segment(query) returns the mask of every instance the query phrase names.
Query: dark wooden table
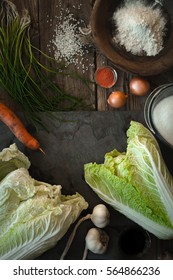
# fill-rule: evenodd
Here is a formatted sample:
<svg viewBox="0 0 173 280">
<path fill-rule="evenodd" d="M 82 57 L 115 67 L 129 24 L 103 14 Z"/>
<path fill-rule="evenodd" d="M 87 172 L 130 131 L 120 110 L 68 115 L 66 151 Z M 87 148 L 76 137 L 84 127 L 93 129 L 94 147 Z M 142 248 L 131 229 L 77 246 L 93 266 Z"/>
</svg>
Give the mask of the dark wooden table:
<svg viewBox="0 0 173 280">
<path fill-rule="evenodd" d="M 109 110 L 111 120 L 117 120 L 111 124 L 120 127 L 120 132 L 128 128 L 129 120 L 131 117 L 144 123 L 143 114 L 144 105 L 147 97 L 137 97 L 129 94 L 129 82 L 134 74 L 120 70 L 114 65 L 103 55 L 95 44 L 90 36 L 84 36 L 85 46 L 83 53 L 78 55 L 78 63 L 75 57 L 75 62 L 68 66 L 69 71 L 77 71 L 85 78 L 94 82 L 90 85 L 90 89 L 80 81 L 75 80 L 70 78 L 57 75 L 56 82 L 65 90 L 75 96 L 82 97 L 85 102 L 90 105 L 89 112 L 81 113 L 77 112 L 76 115 L 81 119 L 78 136 L 83 146 L 84 137 L 84 129 L 90 126 L 95 127 L 95 136 L 98 144 L 101 145 L 102 141 L 98 141 L 103 137 L 98 135 L 105 130 L 106 123 L 109 119 Z M 33 45 L 40 48 L 44 52 L 50 56 L 54 56 L 55 52 L 52 42 L 56 34 L 56 27 L 60 25 L 68 17 L 69 13 L 78 22 L 80 27 L 84 27 L 89 25 L 92 11 L 92 5 L 93 1 L 69 0 L 22 0 L 24 1 L 13 0 L 20 12 L 24 9 L 28 10 L 31 17 L 31 28 L 30 32 Z M 96 85 L 94 81 L 94 75 L 96 68 L 103 65 L 111 65 L 118 71 L 118 79 L 116 84 L 113 88 L 106 90 Z M 139 258 L 150 259 L 156 259 L 167 250 L 173 253 L 173 245 L 172 241 L 161 241 L 152 236 L 152 245 L 146 255 L 143 255 Z M 120 90 L 124 91 L 129 95 L 127 103 L 123 108 L 114 110 L 108 106 L 107 99 L 109 93 L 114 90 Z M 150 81 L 151 86 L 151 90 L 162 84 L 173 82 L 173 68 L 165 72 L 158 75 L 150 76 L 145 77 Z M 112 246 L 106 256 L 101 256 L 100 258 L 122 259 L 128 257 L 123 255 L 119 255 L 113 250 L 117 248 L 116 239 L 117 234 L 116 223 L 117 213 L 115 213 L 115 219 L 112 220 L 113 227 L 108 229 L 112 237 Z M 48 178 L 44 174 L 45 170 L 46 160 L 39 164 L 41 160 L 40 155 L 31 153 L 27 151 L 28 156 L 29 156 L 34 167 L 42 168 L 38 176 L 42 175 L 42 178 L 46 180 Z M 117 131 L 114 126 L 111 133 L 110 130 L 106 136 L 107 142 L 103 144 L 103 149 L 100 148 L 101 154 L 93 153 L 99 157 L 94 160 L 102 161 L 106 145 L 110 144 L 110 150 L 114 147 L 111 139 L 111 135 L 117 135 Z M 40 257 L 46 259 L 57 259 L 57 250 L 61 251 L 67 239 L 66 235 L 58 245 L 59 246 Z M 72 133 L 72 129 L 63 136 L 63 128 L 61 131 L 61 126 L 57 126 L 57 141 L 71 139 L 68 133 Z M 81 181 L 74 175 L 68 173 L 69 177 L 62 179 L 64 184 L 69 183 L 68 180 L 73 177 L 73 183 L 79 188 Z M 120 216 L 118 223 L 121 228 L 128 226 L 130 222 Z M 72 254 L 68 256 L 70 259 L 81 258 L 76 253 L 72 246 Z M 172 155 L 167 153 L 163 156 L 170 162 Z M 78 234 L 79 238 L 87 229 L 82 227 Z M 56 140 L 54 132 L 51 139 L 49 134 L 49 139 L 52 144 Z M 99 111 L 94 125 L 92 110 L 94 114 Z M 84 159 L 78 154 L 79 163 L 86 159 L 84 154 Z M 43 145 L 49 150 L 47 141 L 43 141 Z M 104 120 L 99 131 L 98 127 L 100 120 Z M 55 172 L 50 170 L 49 174 L 56 177 Z M 77 138 L 74 138 L 75 147 L 77 150 Z M 66 167 L 70 170 L 70 160 Z M 90 259 L 95 258 L 92 254 L 88 256 Z M 90 137 L 90 130 L 85 131 Z M 43 139 L 42 133 L 37 136 Z M 51 176 L 51 180 L 55 183 L 55 179 Z M 73 152 L 71 156 L 70 159 L 75 156 Z M 105 119 L 102 113 L 106 112 Z M 59 168 L 58 162 L 54 165 Z M 67 123 L 66 125 L 65 129 L 69 129 Z M 75 118 L 75 113 L 70 117 Z M 127 256 L 130 258 L 136 258 L 132 256 Z M 87 136 L 85 141 L 89 141 Z M 76 166 L 80 165 L 76 161 Z M 119 147 L 122 149 L 121 142 Z M 51 166 L 53 164 L 50 159 Z M 86 117 L 86 122 L 83 121 Z M 74 167 L 74 172 L 77 170 Z M 92 196 L 91 193 L 88 198 Z M 80 237 L 78 241 L 80 244 Z M 59 177 L 55 178 L 59 180 Z"/>
<path fill-rule="evenodd" d="M 116 65 L 112 65 L 100 51 L 90 37 L 85 39 L 86 45 L 83 54 L 78 56 L 78 62 L 76 65 L 72 64 L 69 68 L 69 70 L 77 71 L 84 77 L 89 80 L 94 81 L 94 73 L 97 67 L 104 65 L 111 65 L 118 71 L 118 80 L 116 84 L 113 88 L 106 90 L 94 84 L 90 86 L 90 90 L 81 82 L 72 80 L 68 78 L 57 77 L 57 83 L 67 91 L 76 96 L 80 96 L 85 100 L 87 104 L 91 104 L 91 110 L 104 111 L 112 110 L 107 103 L 107 98 L 110 92 L 114 90 L 123 90 L 130 95 L 129 96 L 127 104 L 119 110 L 143 110 L 143 108 L 146 97 L 136 97 L 129 94 L 129 84 L 129 80 L 133 77 L 133 74 L 117 69 Z M 39 0 L 29 0 L 31 1 L 23 0 L 24 1 L 13 0 L 13 1 L 21 12 L 24 8 L 29 11 L 31 18 L 31 35 L 33 44 L 38 47 L 47 54 L 51 55 L 53 58 L 55 53 L 52 42 L 56 34 L 56 26 L 62 24 L 63 20 L 68 16 L 69 12 L 75 20 L 77 18 L 78 27 L 84 27 L 89 25 L 91 16 L 93 1 L 69 0 L 61 1 L 63 0 L 47 0 L 43 1 Z M 168 71 L 159 75 L 147 77 L 151 84 L 151 90 L 158 86 L 169 82 L 173 82 L 173 69 L 169 69 Z M 62 12 L 64 16 L 61 16 Z M 67 41 L 67 47 L 69 44 Z"/>
</svg>

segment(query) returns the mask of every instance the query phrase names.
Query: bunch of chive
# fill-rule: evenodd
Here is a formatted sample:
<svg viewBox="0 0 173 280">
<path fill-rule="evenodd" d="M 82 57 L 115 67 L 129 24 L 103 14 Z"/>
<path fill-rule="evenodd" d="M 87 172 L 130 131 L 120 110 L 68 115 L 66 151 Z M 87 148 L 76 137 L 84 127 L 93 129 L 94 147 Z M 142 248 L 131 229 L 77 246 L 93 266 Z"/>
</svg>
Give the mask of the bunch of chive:
<svg viewBox="0 0 173 280">
<path fill-rule="evenodd" d="M 37 58 L 37 54 L 42 55 L 50 61 L 54 59 L 45 54 L 40 50 L 32 45 L 29 31 L 31 20 L 27 10 L 23 11 L 23 15 L 20 17 L 15 5 L 10 1 L 5 0 L 1 2 L 0 11 L 0 85 L 2 85 L 11 98 L 20 105 L 26 116 L 33 122 L 38 121 L 37 112 L 65 111 L 78 109 L 84 106 L 82 99 L 63 92 L 58 85 L 56 85 L 47 74 L 53 74 L 70 75 L 67 73 L 63 73 L 62 68 L 55 71 L 42 64 Z M 52 95 L 45 94 L 50 91 Z M 78 76 L 79 79 L 82 78 Z"/>
</svg>

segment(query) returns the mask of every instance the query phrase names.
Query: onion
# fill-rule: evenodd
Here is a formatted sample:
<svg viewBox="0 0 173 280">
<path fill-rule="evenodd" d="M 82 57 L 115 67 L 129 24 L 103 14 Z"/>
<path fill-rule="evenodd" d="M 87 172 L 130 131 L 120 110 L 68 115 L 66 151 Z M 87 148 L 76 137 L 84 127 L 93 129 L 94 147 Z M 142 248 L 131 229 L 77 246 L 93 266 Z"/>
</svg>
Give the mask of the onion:
<svg viewBox="0 0 173 280">
<path fill-rule="evenodd" d="M 148 93 L 150 89 L 150 83 L 145 79 L 141 77 L 135 77 L 131 79 L 129 84 L 130 92 L 130 93 L 135 95 L 142 96 Z"/>
<path fill-rule="evenodd" d="M 119 108 L 124 106 L 126 102 L 128 97 L 124 92 L 120 91 L 116 91 L 112 92 L 109 96 L 107 101 L 110 106 L 114 108 Z"/>
</svg>

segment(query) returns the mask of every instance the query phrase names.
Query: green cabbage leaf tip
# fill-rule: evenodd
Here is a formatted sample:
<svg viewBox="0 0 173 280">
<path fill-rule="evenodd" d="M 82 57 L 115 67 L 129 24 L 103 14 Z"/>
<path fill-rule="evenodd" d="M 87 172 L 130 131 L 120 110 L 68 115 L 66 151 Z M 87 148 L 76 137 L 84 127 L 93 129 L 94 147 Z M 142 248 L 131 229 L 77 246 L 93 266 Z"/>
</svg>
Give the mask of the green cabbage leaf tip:
<svg viewBox="0 0 173 280">
<path fill-rule="evenodd" d="M 119 153 L 116 149 L 106 154 L 105 159 L 103 164 L 91 163 L 86 163 L 84 166 L 84 173 L 85 179 L 88 184 L 99 197 L 104 201 L 133 221 L 156 236 L 161 239 L 173 239 L 173 179 L 164 161 L 158 144 L 155 138 L 149 130 L 139 122 L 131 121 L 129 129 L 127 131 L 127 147 L 126 152 Z"/>
</svg>

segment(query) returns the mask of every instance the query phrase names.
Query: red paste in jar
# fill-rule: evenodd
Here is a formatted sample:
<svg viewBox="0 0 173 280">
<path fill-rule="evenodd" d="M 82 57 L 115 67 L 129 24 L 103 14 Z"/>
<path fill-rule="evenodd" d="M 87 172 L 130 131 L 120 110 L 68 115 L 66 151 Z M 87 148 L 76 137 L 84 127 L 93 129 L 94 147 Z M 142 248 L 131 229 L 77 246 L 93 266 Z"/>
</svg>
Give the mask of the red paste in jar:
<svg viewBox="0 0 173 280">
<path fill-rule="evenodd" d="M 110 67 L 101 67 L 97 69 L 95 73 L 95 80 L 99 86 L 100 85 L 102 87 L 106 88 L 110 88 L 115 85 L 117 77 L 116 78 L 116 74 L 115 70 Z"/>
</svg>

